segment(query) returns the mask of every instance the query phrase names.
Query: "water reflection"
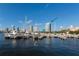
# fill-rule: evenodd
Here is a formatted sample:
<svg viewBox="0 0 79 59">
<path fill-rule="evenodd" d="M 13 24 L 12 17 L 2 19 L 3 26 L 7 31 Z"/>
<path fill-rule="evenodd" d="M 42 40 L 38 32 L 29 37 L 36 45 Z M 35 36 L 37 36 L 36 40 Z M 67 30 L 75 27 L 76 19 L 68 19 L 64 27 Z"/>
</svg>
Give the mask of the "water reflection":
<svg viewBox="0 0 79 59">
<path fill-rule="evenodd" d="M 38 41 L 34 41 L 34 46 L 38 46 Z"/>
<path fill-rule="evenodd" d="M 45 43 L 49 45 L 50 43 L 50 39 L 46 38 L 45 41 Z"/>
<path fill-rule="evenodd" d="M 10 52 L 8 51 L 13 51 L 11 52 L 15 51 L 15 53 L 16 54 L 12 54 L 14 55 L 16 55 L 17 52 L 17 54 L 30 55 L 38 55 L 36 54 L 41 55 L 79 55 L 79 40 L 77 39 L 67 39 L 65 40 L 57 38 L 51 38 L 37 39 L 38 40 L 32 39 L 24 39 L 26 40 L 22 39 L 18 40 L 14 39 L 7 39 L 7 40 L 2 38 L 2 34 L 0 37 L 0 54 L 1 56 L 2 52 L 4 56 L 5 53 L 8 55 L 9 55 L 13 55 L 11 54 L 9 54 Z M 3 52 L 4 52 L 5 52 L 4 54 Z"/>
<path fill-rule="evenodd" d="M 16 47 L 16 42 L 17 44 L 16 39 L 13 39 L 12 41 L 13 47 Z"/>
</svg>

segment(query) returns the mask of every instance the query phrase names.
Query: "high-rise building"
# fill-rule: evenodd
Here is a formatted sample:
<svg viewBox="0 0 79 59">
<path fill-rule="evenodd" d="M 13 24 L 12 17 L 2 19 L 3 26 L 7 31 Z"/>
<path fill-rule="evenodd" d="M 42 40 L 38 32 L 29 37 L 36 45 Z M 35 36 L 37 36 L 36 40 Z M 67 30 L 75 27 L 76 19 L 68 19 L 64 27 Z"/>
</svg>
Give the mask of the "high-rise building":
<svg viewBox="0 0 79 59">
<path fill-rule="evenodd" d="M 20 32 L 20 28 L 18 26 L 17 28 L 17 32 Z"/>
<path fill-rule="evenodd" d="M 32 32 L 33 32 L 33 26 L 31 24 L 29 27 L 29 31 Z"/>
<path fill-rule="evenodd" d="M 51 23 L 46 23 L 45 28 L 46 33 L 47 32 L 51 32 Z"/>
<path fill-rule="evenodd" d="M 39 32 L 39 30 L 38 26 L 35 26 L 34 28 L 34 32 Z"/>
</svg>

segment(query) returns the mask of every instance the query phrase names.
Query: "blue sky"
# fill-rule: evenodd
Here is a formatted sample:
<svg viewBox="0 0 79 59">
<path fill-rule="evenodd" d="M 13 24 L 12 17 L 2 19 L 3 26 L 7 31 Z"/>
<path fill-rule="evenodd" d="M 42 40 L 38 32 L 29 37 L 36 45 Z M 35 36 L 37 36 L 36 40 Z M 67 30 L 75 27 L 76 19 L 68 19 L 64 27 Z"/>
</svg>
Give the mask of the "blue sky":
<svg viewBox="0 0 79 59">
<path fill-rule="evenodd" d="M 58 17 L 58 19 L 52 23 L 52 29 L 54 25 L 54 29 L 58 30 L 60 26 L 67 27 L 71 25 L 78 26 L 79 26 L 79 4 L 75 3 L 74 5 L 73 3 L 71 4 L 69 3 L 68 5 L 67 3 L 63 4 L 59 3 L 60 4 L 56 3 L 50 3 L 52 4 L 48 3 L 43 3 L 45 4 L 41 3 L 43 4 L 39 3 L 40 4 L 36 3 L 38 4 L 34 3 L 36 4 L 33 3 L 29 4 L 30 3 L 20 4 L 22 3 L 18 4 L 20 3 L 13 4 L 9 3 L 11 4 L 7 3 L 7 4 L 4 3 L 0 4 L 0 27 L 2 28 L 11 27 L 11 25 L 15 25 L 16 27 L 20 26 L 21 28 L 22 24 L 20 23 L 25 21 L 25 16 L 26 16 L 28 21 L 26 22 L 30 21 L 32 25 L 39 24 L 41 25 L 38 25 L 42 31 L 43 27 L 44 28 L 46 22 L 47 22 L 55 18 L 56 17 Z M 26 27 L 28 26 L 27 24 Z"/>
</svg>

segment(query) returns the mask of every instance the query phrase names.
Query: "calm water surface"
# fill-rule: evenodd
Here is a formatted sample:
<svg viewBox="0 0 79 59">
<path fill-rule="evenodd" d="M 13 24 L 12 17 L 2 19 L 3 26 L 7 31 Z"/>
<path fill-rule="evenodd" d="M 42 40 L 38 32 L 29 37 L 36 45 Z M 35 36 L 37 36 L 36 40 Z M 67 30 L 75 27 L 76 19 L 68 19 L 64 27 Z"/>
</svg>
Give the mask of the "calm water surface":
<svg viewBox="0 0 79 59">
<path fill-rule="evenodd" d="M 5 56 L 76 56 L 74 55 L 79 56 L 79 39 L 70 39 L 64 40 L 56 38 L 52 38 L 50 39 L 46 38 L 41 40 L 37 40 L 29 39 L 24 40 L 22 39 L 18 40 L 12 39 L 14 40 L 10 39 L 4 39 L 3 35 L 4 34 L 0 33 L 0 55 Z"/>
</svg>

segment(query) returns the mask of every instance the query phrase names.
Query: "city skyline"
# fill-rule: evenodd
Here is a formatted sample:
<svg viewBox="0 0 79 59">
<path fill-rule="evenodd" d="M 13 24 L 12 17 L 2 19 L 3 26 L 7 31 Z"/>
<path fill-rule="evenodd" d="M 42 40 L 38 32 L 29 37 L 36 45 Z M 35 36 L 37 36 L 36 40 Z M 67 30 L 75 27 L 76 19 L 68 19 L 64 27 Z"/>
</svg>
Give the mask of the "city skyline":
<svg viewBox="0 0 79 59">
<path fill-rule="evenodd" d="M 78 20 L 79 22 L 78 18 L 79 20 L 78 14 L 79 16 L 79 4 L 64 4 L 58 3 L 60 4 L 56 3 L 58 4 L 54 3 L 44 3 L 40 4 L 42 3 L 36 4 L 31 3 L 29 4 L 19 4 L 21 3 L 17 4 L 19 3 L 11 4 L 6 3 L 8 4 L 2 4 L 4 3 L 0 4 L 0 28 L 12 27 L 11 26 L 11 25 L 15 25 L 16 27 L 20 27 L 24 25 L 23 22 L 25 21 L 25 15 L 27 18 L 26 23 L 28 24 L 25 24 L 26 27 L 28 27 L 29 23 L 34 26 L 37 25 L 41 28 L 39 29 L 42 30 L 45 28 L 45 23 L 49 22 L 50 21 L 56 17 L 58 17 L 58 19 L 52 23 L 52 30 L 53 28 L 57 30 L 58 30 L 60 26 L 67 27 L 71 25 L 78 26 L 79 26 Z"/>
</svg>

